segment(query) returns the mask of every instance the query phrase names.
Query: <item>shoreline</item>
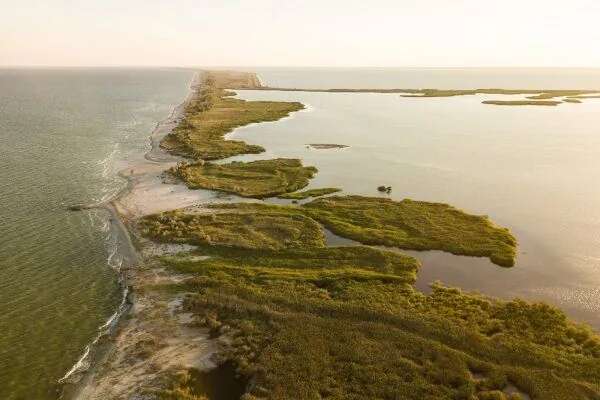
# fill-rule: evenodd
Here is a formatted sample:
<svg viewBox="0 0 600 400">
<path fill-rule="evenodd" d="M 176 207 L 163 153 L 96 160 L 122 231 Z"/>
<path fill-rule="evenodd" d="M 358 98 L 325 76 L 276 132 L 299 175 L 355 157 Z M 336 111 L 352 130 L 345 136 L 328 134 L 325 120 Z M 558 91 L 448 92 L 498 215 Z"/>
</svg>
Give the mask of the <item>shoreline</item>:
<svg viewBox="0 0 600 400">
<path fill-rule="evenodd" d="M 116 271 L 122 298 L 115 311 L 98 329 L 98 334 L 85 348 L 82 354 L 73 366 L 57 383 L 61 399 L 71 399 L 86 398 L 81 396 L 92 383 L 93 379 L 100 371 L 109 354 L 115 350 L 115 338 L 127 323 L 126 318 L 135 305 L 135 295 L 131 282 L 135 280 L 135 274 L 134 269 L 138 267 L 144 257 L 134 242 L 136 238 L 131 225 L 133 217 L 131 211 L 123 207 L 121 201 L 133 192 L 139 183 L 138 176 L 128 172 L 144 166 L 148 168 L 148 163 L 159 165 L 163 168 L 165 164 L 173 163 L 181 158 L 167 153 L 160 148 L 160 140 L 177 126 L 187 105 L 192 98 L 202 73 L 195 71 L 188 85 L 188 93 L 183 101 L 174 107 L 166 118 L 158 122 L 148 138 L 150 147 L 144 154 L 142 162 L 119 171 L 117 175 L 126 181 L 126 185 L 112 198 L 100 203 L 71 206 L 70 209 L 76 211 L 94 208 L 101 209 L 107 212 L 111 231 L 117 236 L 117 247 L 116 252 L 123 255 L 123 261 Z"/>
</svg>

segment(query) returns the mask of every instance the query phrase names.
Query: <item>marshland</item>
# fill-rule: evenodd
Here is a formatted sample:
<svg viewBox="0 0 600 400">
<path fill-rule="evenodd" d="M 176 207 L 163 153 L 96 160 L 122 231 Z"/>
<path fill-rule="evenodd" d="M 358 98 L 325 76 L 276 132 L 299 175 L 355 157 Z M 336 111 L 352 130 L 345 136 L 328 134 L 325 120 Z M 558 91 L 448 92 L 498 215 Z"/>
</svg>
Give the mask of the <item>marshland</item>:
<svg viewBox="0 0 600 400">
<path fill-rule="evenodd" d="M 146 259 L 154 268 L 177 278 L 158 284 L 134 286 L 136 290 L 180 294 L 187 325 L 205 330 L 218 347 L 212 361 L 235 369 L 235 385 L 244 388 L 244 399 L 279 398 L 396 398 L 533 399 L 594 398 L 600 390 L 600 337 L 584 324 L 576 323 L 557 307 L 541 302 L 471 293 L 445 283 L 433 282 L 425 293 L 415 286 L 421 271 L 429 266 L 420 261 L 419 252 L 439 251 L 451 257 L 474 257 L 481 262 L 474 269 L 503 271 L 518 269 L 519 237 L 488 215 L 477 215 L 445 203 L 393 198 L 397 191 L 377 194 L 376 184 L 353 192 L 351 183 L 335 174 L 339 182 L 317 180 L 329 164 L 321 161 L 346 156 L 332 149 L 314 158 L 317 168 L 313 167 L 306 146 L 293 149 L 296 158 L 283 158 L 287 152 L 279 150 L 277 158 L 270 157 L 273 150 L 257 137 L 235 131 L 235 151 L 227 151 L 231 127 L 263 121 L 271 121 L 308 107 L 307 119 L 316 107 L 312 103 L 268 100 L 238 100 L 234 108 L 253 117 L 219 125 L 216 136 L 188 121 L 199 121 L 217 104 L 235 95 L 227 72 L 204 72 L 204 85 L 216 87 L 220 99 L 214 99 L 204 108 L 191 101 L 177 128 L 163 140 L 163 148 L 189 158 L 164 173 L 169 184 L 184 184 L 192 191 L 213 190 L 217 196 L 212 202 L 144 216 L 131 224 L 132 230 L 146 246 L 192 246 L 185 250 L 154 255 Z M 143 393 L 170 399 L 199 399 L 210 395 L 206 381 L 191 378 L 209 373 L 193 368 L 183 369 Z M 351 246 L 328 247 L 327 231 L 351 241 Z M 246 127 L 269 137 L 262 124 Z M 275 136 L 285 120 L 271 123 Z M 196 90 L 198 100 L 206 91 L 201 83 Z M 302 112 L 286 121 L 289 125 L 303 117 Z M 162 348 L 156 343 L 147 358 Z M 326 183 L 336 187 L 321 189 Z"/>
<path fill-rule="evenodd" d="M 596 186 L 585 183 L 599 173 L 593 163 L 596 140 L 591 129 L 598 104 L 591 89 L 470 89 L 372 89 L 368 78 L 357 88 L 319 89 L 313 72 L 261 71 L 257 74 L 215 70 L 198 72 L 186 102 L 154 131 L 152 156 L 144 161 L 142 149 L 132 150 L 114 166 L 130 183 L 111 203 L 129 232 L 141 262 L 120 264 L 129 293 L 125 311 L 80 366 L 61 386 L 65 397 L 98 399 L 137 395 L 160 399 L 373 398 L 531 399 L 596 398 L 598 394 L 600 347 L 597 312 L 594 240 L 581 215 L 592 216 Z M 572 107 L 488 107 L 484 102 L 576 102 Z M 93 204 L 85 209 L 69 214 L 73 216 L 96 212 Z M 276 91 L 260 82 L 279 82 L 282 89 Z M 131 250 L 118 249 L 119 257 Z"/>
</svg>

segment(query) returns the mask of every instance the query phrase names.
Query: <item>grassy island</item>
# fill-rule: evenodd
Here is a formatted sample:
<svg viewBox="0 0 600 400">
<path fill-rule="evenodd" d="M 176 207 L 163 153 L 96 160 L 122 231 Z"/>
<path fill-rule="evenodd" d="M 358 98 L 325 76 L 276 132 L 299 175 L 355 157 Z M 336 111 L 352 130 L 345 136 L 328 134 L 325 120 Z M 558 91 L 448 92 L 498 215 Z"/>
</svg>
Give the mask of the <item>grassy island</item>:
<svg viewBox="0 0 600 400">
<path fill-rule="evenodd" d="M 591 99 L 600 98 L 600 95 L 577 95 L 575 96 L 570 96 L 567 98 L 574 99 Z"/>
<path fill-rule="evenodd" d="M 216 245 L 230 247 L 257 249 L 274 249 L 304 247 L 324 247 L 324 235 L 318 223 L 311 219 L 300 215 L 264 212 L 260 213 L 253 213 L 231 212 L 203 214 L 188 214 L 177 211 L 173 211 L 146 217 L 142 219 L 141 226 L 145 235 L 162 242 L 185 243 L 196 245 Z"/>
<path fill-rule="evenodd" d="M 216 190 L 232 193 L 245 197 L 262 198 L 275 196 L 299 190 L 308 185 L 309 181 L 317 171 L 315 167 L 304 167 L 299 159 L 273 159 L 248 162 L 233 162 L 225 164 L 217 164 L 209 163 L 181 164 L 171 171 L 186 183 L 189 188 Z"/>
<path fill-rule="evenodd" d="M 366 244 L 393 246 L 405 249 L 424 250 L 441 250 L 460 255 L 479 256 L 489 257 L 493 263 L 503 266 L 514 266 L 516 241 L 507 229 L 496 226 L 487 217 L 471 215 L 445 204 L 416 201 L 406 199 L 399 202 L 384 198 L 373 198 L 356 196 L 320 198 L 305 205 L 307 213 L 338 235 L 356 240 Z"/>
<path fill-rule="evenodd" d="M 536 106 L 555 106 L 559 105 L 562 101 L 546 100 L 487 100 L 482 102 L 483 104 L 505 106 L 525 106 L 529 105 Z"/>
<path fill-rule="evenodd" d="M 198 244 L 197 251 L 162 258 L 162 263 L 175 272 L 187 274 L 187 280 L 170 286 L 170 290 L 186 292 L 185 309 L 225 344 L 220 358 L 233 362 L 244 379 L 252 382 L 244 399 L 372 399 L 522 399 L 520 393 L 535 399 L 595 399 L 600 391 L 600 339 L 587 328 L 569 322 L 561 311 L 544 304 L 532 304 L 517 300 L 505 302 L 438 285 L 427 296 L 411 287 L 419 264 L 414 258 L 400 253 L 364 246 L 325 248 L 318 225 L 302 214 L 304 207 L 289 207 L 254 204 L 217 204 L 211 206 L 217 214 L 173 212 L 147 217 L 142 224 L 146 236 L 166 242 Z M 311 211 L 329 210 L 338 218 L 366 228 L 376 208 L 397 208 L 391 204 L 382 206 L 373 199 L 352 197 L 345 202 L 372 201 L 363 220 L 352 210 L 343 210 L 344 197 L 333 201 L 341 204 L 325 206 L 320 199 L 305 208 Z M 177 391 L 194 394 L 195 389 L 182 382 Z M 430 216 L 432 210 L 423 205 L 423 216 Z M 398 219 L 392 218 L 386 225 L 395 225 Z M 394 216 L 395 212 L 386 209 L 385 215 Z M 338 205 L 343 211 L 334 213 Z M 458 212 L 445 206 L 450 213 Z"/>
<path fill-rule="evenodd" d="M 283 194 L 278 196 L 279 198 L 300 200 L 305 199 L 311 197 L 318 197 L 338 192 L 342 190 L 338 188 L 319 188 L 317 189 L 312 189 L 299 192 L 289 193 Z"/>
<path fill-rule="evenodd" d="M 206 72 L 202 82 L 198 87 L 195 95 L 186 108 L 184 118 L 172 132 L 163 139 L 161 146 L 171 153 L 195 159 L 212 160 L 221 159 L 241 154 L 260 153 L 265 150 L 260 146 L 248 144 L 242 141 L 225 140 L 224 136 L 235 128 L 254 123 L 269 121 L 275 121 L 304 108 L 301 103 L 291 102 L 247 101 L 230 97 L 235 93 L 225 89 L 232 86 L 247 88 L 252 88 L 254 74 L 238 75 L 231 75 L 226 73 Z"/>
<path fill-rule="evenodd" d="M 236 87 L 239 89 L 251 89 L 256 90 L 279 91 L 306 92 L 339 93 L 375 93 L 400 94 L 401 97 L 414 98 L 449 97 L 473 95 L 481 94 L 488 95 L 528 95 L 527 99 L 541 100 L 569 96 L 588 96 L 600 93 L 600 90 L 573 90 L 569 89 L 565 90 L 545 89 L 508 89 L 490 88 L 468 89 L 435 89 L 431 88 L 417 89 L 402 88 L 390 89 L 377 89 L 373 88 L 357 89 L 336 88 L 332 89 L 288 88 L 262 86 L 253 88 L 243 87 Z"/>
</svg>

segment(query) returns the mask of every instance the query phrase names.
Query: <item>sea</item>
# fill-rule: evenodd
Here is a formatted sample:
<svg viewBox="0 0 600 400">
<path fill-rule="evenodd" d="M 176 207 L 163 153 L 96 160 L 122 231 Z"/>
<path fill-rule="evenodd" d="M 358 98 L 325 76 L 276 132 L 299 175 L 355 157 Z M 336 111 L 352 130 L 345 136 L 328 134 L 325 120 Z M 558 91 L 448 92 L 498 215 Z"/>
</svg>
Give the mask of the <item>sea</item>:
<svg viewBox="0 0 600 400">
<path fill-rule="evenodd" d="M 173 108 L 186 97 L 194 71 L 181 69 L 161 69 L 29 68 L 0 70 L 0 400 L 45 400 L 58 398 L 59 381 L 75 368 L 85 368 L 89 362 L 89 346 L 116 321 L 116 314 L 123 299 L 123 289 L 118 277 L 126 255 L 119 251 L 119 238 L 109 212 L 101 208 L 76 212 L 68 210 L 69 206 L 99 204 L 110 200 L 126 187 L 127 182 L 118 175 L 119 171 L 144 154 L 149 145 L 149 136 L 157 122 L 167 117 Z"/>
</svg>

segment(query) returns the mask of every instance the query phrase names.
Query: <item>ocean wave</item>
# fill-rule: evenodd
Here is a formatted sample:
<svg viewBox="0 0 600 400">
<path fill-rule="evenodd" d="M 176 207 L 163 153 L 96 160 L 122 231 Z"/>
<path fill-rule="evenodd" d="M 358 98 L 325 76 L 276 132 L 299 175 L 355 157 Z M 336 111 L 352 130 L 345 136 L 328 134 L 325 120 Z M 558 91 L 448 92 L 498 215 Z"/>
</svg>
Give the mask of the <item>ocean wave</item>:
<svg viewBox="0 0 600 400">
<path fill-rule="evenodd" d="M 111 333 L 113 329 L 116 325 L 120 317 L 126 312 L 128 305 L 127 299 L 129 294 L 129 289 L 125 284 L 122 293 L 122 299 L 120 304 L 116 311 L 98 328 L 98 332 L 93 341 L 85 347 L 84 351 L 77 361 L 65 375 L 57 381 L 60 384 L 66 383 L 70 381 L 72 377 L 89 369 L 91 362 L 91 356 L 94 348 L 103 337 Z"/>
</svg>

